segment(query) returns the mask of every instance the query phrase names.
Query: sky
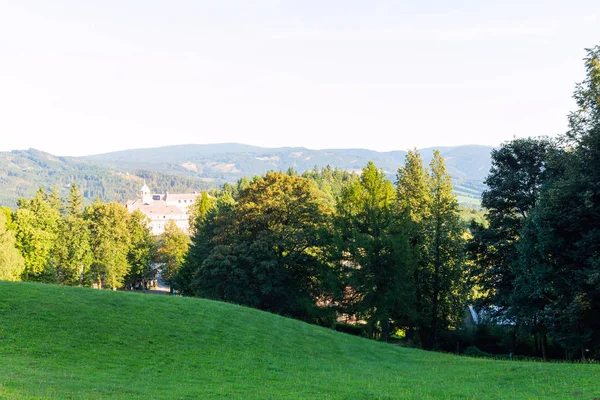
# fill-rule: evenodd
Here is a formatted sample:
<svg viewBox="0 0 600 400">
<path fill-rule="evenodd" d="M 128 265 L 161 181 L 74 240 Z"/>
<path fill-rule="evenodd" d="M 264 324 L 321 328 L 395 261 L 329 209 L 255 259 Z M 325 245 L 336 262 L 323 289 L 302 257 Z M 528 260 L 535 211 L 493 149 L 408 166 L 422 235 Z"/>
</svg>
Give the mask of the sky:
<svg viewBox="0 0 600 400">
<path fill-rule="evenodd" d="M 0 151 L 33 148 L 64 156 L 88 155 L 126 149 L 183 144 L 236 142 L 266 147 L 299 146 L 315 149 L 332 148 L 366 148 L 381 151 L 468 144 L 497 145 L 516 137 L 562 134 L 567 128 L 567 114 L 574 109 L 572 94 L 576 82 L 583 80 L 585 49 L 600 44 L 600 1 L 586 1 L 468 1 L 242 0 L 114 0 L 92 1 L 66 0 L 0 0 Z"/>
</svg>

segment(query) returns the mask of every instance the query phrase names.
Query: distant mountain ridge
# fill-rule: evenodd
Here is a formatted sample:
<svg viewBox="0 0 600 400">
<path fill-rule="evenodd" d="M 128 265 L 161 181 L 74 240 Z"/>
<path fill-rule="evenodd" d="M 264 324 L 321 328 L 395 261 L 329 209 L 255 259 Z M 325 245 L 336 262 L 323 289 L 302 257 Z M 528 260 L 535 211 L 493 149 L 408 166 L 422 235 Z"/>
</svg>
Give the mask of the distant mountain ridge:
<svg viewBox="0 0 600 400">
<path fill-rule="evenodd" d="M 86 198 L 121 201 L 135 196 L 144 178 L 153 191 L 164 191 L 177 192 L 217 187 L 226 182 L 234 182 L 244 176 L 260 175 L 272 170 L 285 170 L 292 168 L 300 173 L 329 165 L 341 169 L 358 172 L 371 160 L 393 180 L 398 168 L 403 165 L 406 151 L 379 152 L 365 149 L 336 149 L 314 150 L 301 147 L 266 148 L 236 143 L 178 145 L 154 148 L 127 150 L 81 157 L 61 157 L 33 149 L 0 153 L 0 205 L 14 206 L 18 197 L 31 197 L 39 186 L 50 188 L 56 185 L 63 194 L 74 180 L 81 188 Z M 476 145 L 419 149 L 426 165 L 431 160 L 433 149 L 438 149 L 445 159 L 448 172 L 452 175 L 455 189 L 462 204 L 478 205 L 481 193 L 485 188 L 483 180 L 490 170 L 490 153 L 493 147 Z"/>
<path fill-rule="evenodd" d="M 151 169 L 160 172 L 185 176 L 194 176 L 211 181 L 234 181 L 244 176 L 251 176 L 263 174 L 270 170 L 286 170 L 291 167 L 300 172 L 329 165 L 341 169 L 358 172 L 371 160 L 393 180 L 398 168 L 403 165 L 407 152 L 399 150 L 384 152 L 362 149 L 333 149 L 315 150 L 299 147 L 266 148 L 235 143 L 218 144 L 165 146 L 157 148 L 128 150 L 84 157 L 84 158 L 117 170 Z M 493 147 L 478 145 L 464 145 L 460 146 L 424 148 L 419 150 L 426 165 L 430 162 L 434 149 L 439 150 L 446 162 L 446 168 L 453 178 L 456 191 L 463 203 L 478 204 L 481 193 L 485 188 L 483 181 L 487 175 L 491 166 L 490 153 Z"/>
</svg>

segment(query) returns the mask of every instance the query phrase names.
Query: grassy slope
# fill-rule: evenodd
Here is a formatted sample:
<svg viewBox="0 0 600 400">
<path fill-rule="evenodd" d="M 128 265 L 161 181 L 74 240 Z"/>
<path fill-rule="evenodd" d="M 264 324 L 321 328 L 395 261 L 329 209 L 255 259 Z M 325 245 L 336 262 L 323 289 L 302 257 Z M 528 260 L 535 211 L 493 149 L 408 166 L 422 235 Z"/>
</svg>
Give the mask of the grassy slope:
<svg viewBox="0 0 600 400">
<path fill-rule="evenodd" d="M 483 360 L 401 348 L 346 335 L 266 313 L 227 304 L 203 300 L 32 284 L 0 282 L 0 398 L 206 398 L 410 398 L 484 399 L 569 398 L 577 391 L 585 399 L 600 397 L 600 366 L 594 365 L 550 364 Z"/>
</svg>

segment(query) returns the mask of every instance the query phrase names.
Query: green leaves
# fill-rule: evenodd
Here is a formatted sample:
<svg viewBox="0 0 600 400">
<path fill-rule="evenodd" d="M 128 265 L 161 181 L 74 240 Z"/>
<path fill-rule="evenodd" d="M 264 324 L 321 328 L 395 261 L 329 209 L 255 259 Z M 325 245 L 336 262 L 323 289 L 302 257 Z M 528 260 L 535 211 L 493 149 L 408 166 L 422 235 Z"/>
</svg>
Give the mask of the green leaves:
<svg viewBox="0 0 600 400">
<path fill-rule="evenodd" d="M 242 190 L 236 203 L 225 195 L 217 199 L 217 207 L 207 213 L 205 221 L 199 224 L 183 269 L 188 276 L 193 273 L 195 282 L 190 288 L 197 295 L 244 304 L 278 313 L 310 320 L 315 311 L 315 299 L 322 297 L 327 293 L 329 269 L 326 247 L 330 241 L 329 218 L 331 211 L 322 195 L 307 179 L 282 173 L 269 173 L 263 177 L 257 177 Z"/>
<path fill-rule="evenodd" d="M 172 284 L 174 278 L 184 261 L 190 242 L 189 236 L 180 228 L 176 224 L 174 220 L 169 220 L 165 226 L 165 230 L 159 239 L 159 246 L 156 258 L 158 263 L 160 263 L 161 276 L 167 283 Z"/>
<path fill-rule="evenodd" d="M 24 269 L 24 261 L 16 246 L 15 232 L 9 229 L 6 216 L 4 212 L 0 212 L 0 280 L 19 281 Z"/>
</svg>

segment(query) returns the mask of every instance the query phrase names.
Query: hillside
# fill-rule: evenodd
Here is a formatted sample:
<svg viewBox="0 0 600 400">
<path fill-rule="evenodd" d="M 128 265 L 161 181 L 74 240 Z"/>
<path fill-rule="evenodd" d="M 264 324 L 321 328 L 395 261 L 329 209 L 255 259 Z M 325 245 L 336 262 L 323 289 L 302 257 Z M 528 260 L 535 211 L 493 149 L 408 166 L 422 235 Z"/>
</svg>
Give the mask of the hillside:
<svg viewBox="0 0 600 400">
<path fill-rule="evenodd" d="M 600 396 L 598 381 L 600 365 L 552 364 L 476 359 L 402 348 L 347 335 L 263 312 L 228 304 L 196 299 L 126 293 L 26 283 L 0 282 L 0 398 L 15 399 L 44 398 L 140 398 L 190 399 L 195 398 L 348 398 L 354 399 L 381 398 L 522 399 L 579 398 L 592 399 Z"/>
<path fill-rule="evenodd" d="M 60 157 L 33 149 L 23 151 L 0 152 L 0 206 L 5 205 L 13 208 L 20 197 L 31 198 L 40 186 L 48 190 L 55 186 L 65 196 L 71 184 L 75 181 L 82 191 L 85 198 L 90 202 L 97 197 L 104 201 L 123 201 L 129 198 L 133 198 L 138 192 L 145 178 L 150 187 L 173 192 L 182 192 L 198 190 L 208 187 L 206 183 L 197 178 L 170 175 L 156 171 L 137 169 L 125 172 L 94 163 L 85 159 L 70 157 Z"/>
<path fill-rule="evenodd" d="M 146 169 L 171 174 L 198 177 L 208 181 L 216 180 L 232 182 L 244 176 L 260 175 L 270 170 L 286 170 L 291 167 L 300 172 L 330 165 L 337 168 L 357 172 L 371 160 L 394 181 L 397 169 L 404 163 L 406 151 L 379 152 L 363 149 L 338 149 L 312 150 L 300 147 L 264 148 L 233 143 L 229 144 L 187 145 L 145 149 L 136 149 L 84 157 L 84 159 L 96 162 L 115 170 L 126 171 L 137 169 Z M 493 147 L 470 145 L 451 147 L 437 147 L 445 159 L 448 172 L 452 175 L 457 193 L 463 198 L 476 199 L 470 203 L 477 203 L 484 188 L 483 181 L 490 168 L 490 153 Z M 420 149 L 425 164 L 429 163 L 432 157 L 433 148 Z"/>
<path fill-rule="evenodd" d="M 61 157 L 33 149 L 21 151 L 0 152 L 0 204 L 14 207 L 20 197 L 31 197 L 40 186 L 49 189 L 56 186 L 64 195 L 72 182 L 76 182 L 83 191 L 85 198 L 91 201 L 97 197 L 105 201 L 121 201 L 136 196 L 144 177 L 153 192 L 183 192 L 217 187 L 226 182 L 234 182 L 244 176 L 261 175 L 271 170 L 285 170 L 293 168 L 300 173 L 318 167 L 330 166 L 351 171 L 359 171 L 370 159 L 394 181 L 397 169 L 404 163 L 405 151 L 378 152 L 361 149 L 310 150 L 303 148 L 264 148 L 239 144 L 215 144 L 211 145 L 191 145 L 144 149 L 137 149 L 83 157 Z M 483 180 L 490 168 L 490 146 L 458 146 L 438 148 L 446 160 L 448 172 L 453 176 L 455 189 L 461 203 L 468 205 L 478 205 L 481 193 L 484 189 Z M 432 156 L 432 149 L 421 149 L 425 163 L 429 163 Z"/>
</svg>

